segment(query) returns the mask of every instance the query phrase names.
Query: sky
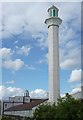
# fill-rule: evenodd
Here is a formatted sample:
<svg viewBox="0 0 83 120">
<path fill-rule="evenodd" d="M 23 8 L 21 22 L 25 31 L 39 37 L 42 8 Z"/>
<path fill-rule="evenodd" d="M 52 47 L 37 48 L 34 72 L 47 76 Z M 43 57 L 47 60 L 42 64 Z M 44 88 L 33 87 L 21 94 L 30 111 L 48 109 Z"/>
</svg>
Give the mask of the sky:
<svg viewBox="0 0 83 120">
<path fill-rule="evenodd" d="M 0 75 L 1 82 L 0 83 L 0 96 L 4 99 L 8 99 L 9 96 L 22 95 L 26 89 L 28 89 L 31 97 L 45 97 L 47 96 L 48 88 L 48 84 L 49 80 L 48 75 L 48 31 L 47 27 L 44 22 L 47 17 L 48 19 L 48 16 L 47 9 L 53 5 L 53 4 L 57 7 L 59 8 L 59 16 L 62 20 L 63 21 L 59 29 L 59 55 L 60 61 L 59 59 L 60 65 L 60 94 L 63 95 L 68 92 L 70 93 L 74 93 L 78 91 L 80 91 L 81 79 L 81 3 L 77 0 L 77 2 L 54 2 L 52 3 L 48 1 L 44 2 L 3 2 L 0 6 L 0 12 L 2 15 L 2 17 L 0 17 L 0 26 L 2 26 L 0 29 L 0 60 L 2 64 L 0 64 L 0 72 L 2 72 L 2 75 Z"/>
</svg>

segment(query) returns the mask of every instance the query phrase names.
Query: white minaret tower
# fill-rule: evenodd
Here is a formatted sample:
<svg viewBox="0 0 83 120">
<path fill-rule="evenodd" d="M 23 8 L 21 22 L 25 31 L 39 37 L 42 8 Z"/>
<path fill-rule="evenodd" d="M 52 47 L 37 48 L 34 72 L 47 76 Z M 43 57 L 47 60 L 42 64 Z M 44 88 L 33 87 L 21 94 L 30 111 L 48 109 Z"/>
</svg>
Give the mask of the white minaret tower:
<svg viewBox="0 0 83 120">
<path fill-rule="evenodd" d="M 46 25 L 47 23 L 48 29 L 48 37 L 49 41 L 48 45 L 49 47 L 48 46 L 49 50 L 49 101 L 52 103 L 57 102 L 58 97 L 59 99 L 60 93 L 60 88 L 59 73 L 59 25 L 60 25 L 62 21 L 58 16 L 58 11 L 59 11 L 54 5 L 48 9 L 48 12 L 49 18 L 45 20 Z"/>
</svg>

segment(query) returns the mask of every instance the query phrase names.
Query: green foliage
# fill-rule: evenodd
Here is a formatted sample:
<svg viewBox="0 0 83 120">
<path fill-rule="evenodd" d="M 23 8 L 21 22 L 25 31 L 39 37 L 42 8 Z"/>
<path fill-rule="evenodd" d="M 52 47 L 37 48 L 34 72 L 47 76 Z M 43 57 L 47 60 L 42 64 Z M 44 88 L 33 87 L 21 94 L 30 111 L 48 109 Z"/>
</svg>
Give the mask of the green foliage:
<svg viewBox="0 0 83 120">
<path fill-rule="evenodd" d="M 50 105 L 52 104 L 45 104 L 41 105 L 37 108 L 36 109 L 33 115 L 33 118 L 36 120 L 42 120 L 40 119 L 47 120 L 51 120 L 49 119 L 56 120 L 83 120 L 83 102 L 80 101 L 82 100 L 77 100 L 73 98 L 73 97 L 68 94 L 66 94 L 66 96 L 62 98 L 59 99 L 56 106 L 56 104 Z"/>
<path fill-rule="evenodd" d="M 1 120 L 14 120 L 12 117 L 4 116 L 3 116 Z"/>
<path fill-rule="evenodd" d="M 46 118 L 47 119 L 52 118 L 52 120 L 53 120 L 53 115 L 56 114 L 55 110 L 56 112 L 56 107 L 54 107 L 55 105 L 54 103 L 54 106 L 52 106 L 49 104 L 47 104 L 43 105 L 45 104 L 41 105 L 37 108 L 36 109 L 34 114 L 34 118 L 37 118 L 35 119 L 39 120 L 39 118 Z M 50 116 L 49 117 L 49 115 L 50 115 Z"/>
<path fill-rule="evenodd" d="M 1 120 L 35 120 L 29 117 L 23 117 L 25 118 L 19 117 L 20 118 L 16 117 L 12 116 L 14 117 L 9 116 L 11 117 L 7 116 L 3 116 L 2 119 L 0 119 Z"/>
</svg>

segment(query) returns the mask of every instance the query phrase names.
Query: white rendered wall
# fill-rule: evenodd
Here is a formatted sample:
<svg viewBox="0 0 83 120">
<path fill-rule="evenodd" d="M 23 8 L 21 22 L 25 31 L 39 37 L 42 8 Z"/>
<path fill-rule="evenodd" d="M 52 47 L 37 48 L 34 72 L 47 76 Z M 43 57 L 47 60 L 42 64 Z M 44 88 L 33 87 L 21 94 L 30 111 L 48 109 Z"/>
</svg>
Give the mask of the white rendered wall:
<svg viewBox="0 0 83 120">
<path fill-rule="evenodd" d="M 27 110 L 23 111 L 8 111 L 6 112 L 5 110 L 4 115 L 12 115 L 17 116 L 21 116 L 26 117 L 24 116 L 29 117 L 33 116 L 32 115 L 32 110 Z"/>
<path fill-rule="evenodd" d="M 15 96 L 15 97 L 14 101 L 17 102 L 23 102 L 23 96 Z"/>
<path fill-rule="evenodd" d="M 9 102 L 6 103 L 5 101 L 3 108 L 4 106 L 4 110 L 5 110 L 13 106 L 13 103 L 7 103 Z"/>
<path fill-rule="evenodd" d="M 52 102 L 56 102 L 57 101 L 57 97 L 58 99 L 60 94 L 59 79 L 59 46 L 58 35 L 59 27 L 57 26 L 51 26 L 48 28 L 48 32 L 49 46 L 49 101 Z"/>
</svg>

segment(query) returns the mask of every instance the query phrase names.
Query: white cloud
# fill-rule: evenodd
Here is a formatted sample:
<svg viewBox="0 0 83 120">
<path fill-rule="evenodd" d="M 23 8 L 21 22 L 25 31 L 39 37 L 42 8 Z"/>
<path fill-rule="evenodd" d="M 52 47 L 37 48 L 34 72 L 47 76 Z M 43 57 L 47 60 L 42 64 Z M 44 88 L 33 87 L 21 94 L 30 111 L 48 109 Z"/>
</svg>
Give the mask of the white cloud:
<svg viewBox="0 0 83 120">
<path fill-rule="evenodd" d="M 37 47 L 40 47 L 43 51 L 45 47 L 46 49 L 48 46 L 47 34 L 44 32 L 38 32 L 40 33 L 35 33 L 31 36 L 37 41 L 37 45 L 36 43 Z"/>
<path fill-rule="evenodd" d="M 0 85 L 0 100 L 1 98 L 4 99 L 8 99 L 8 97 L 13 96 L 18 96 L 22 95 L 23 97 L 25 90 L 21 88 L 11 87 L 7 87 Z M 35 98 L 46 98 L 47 96 L 47 92 L 45 90 L 41 89 L 37 89 L 35 90 L 30 92 L 30 97 Z"/>
<path fill-rule="evenodd" d="M 2 4 L 0 4 L 0 38 L 2 41 Z"/>
<path fill-rule="evenodd" d="M 37 64 L 48 63 L 48 54 L 49 53 L 45 54 L 43 58 L 40 59 L 37 63 Z"/>
<path fill-rule="evenodd" d="M 79 2 L 69 2 L 71 1 L 67 2 L 68 1 L 65 2 L 57 3 L 57 6 L 59 6 L 60 10 L 59 14 L 61 17 L 63 21 L 64 24 L 64 21 L 67 22 L 71 21 L 71 23 L 74 22 L 76 23 L 77 21 L 79 24 L 80 20 L 78 17 L 78 16 L 81 17 L 81 10 L 80 12 L 81 8 L 81 3 Z M 75 11 L 76 7 L 79 10 Z M 78 5 L 80 7 L 78 8 L 77 7 Z M 69 22 L 68 25 L 70 24 Z M 69 7 L 69 8 L 68 9 L 68 7 Z"/>
<path fill-rule="evenodd" d="M 19 55 L 26 55 L 26 57 L 29 53 L 31 49 L 31 47 L 29 46 L 22 46 L 21 48 L 17 46 L 16 47 L 16 52 L 14 49 L 12 52 L 11 48 L 0 48 L 0 54 L 1 60 L 0 67 L 2 67 L 2 66 L 7 69 L 14 70 L 12 72 L 20 70 L 23 66 L 24 67 L 26 68 L 24 69 L 35 70 L 35 69 L 36 68 L 31 65 L 25 65 L 27 64 L 23 63 L 25 62 L 20 59 L 18 59 L 12 60 L 12 58 L 13 56 L 11 55 L 15 55 L 15 53 Z M 3 61 L 2 59 L 3 57 Z"/>
<path fill-rule="evenodd" d="M 11 48 L 0 48 L 0 57 L 4 59 L 9 58 L 10 58 L 13 53 L 11 50 Z"/>
<path fill-rule="evenodd" d="M 24 66 L 24 62 L 22 60 L 18 59 L 14 60 L 15 61 L 11 60 L 8 60 L 3 62 L 3 67 L 7 68 L 8 69 L 15 70 L 15 71 L 19 70 Z"/>
<path fill-rule="evenodd" d="M 16 81 L 13 80 L 5 82 L 7 84 L 14 84 L 15 82 Z"/>
<path fill-rule="evenodd" d="M 37 89 L 35 90 L 30 92 L 30 96 L 34 98 L 46 98 L 47 96 L 47 92 L 45 90 L 41 89 Z"/>
<path fill-rule="evenodd" d="M 81 40 L 80 34 L 81 29 L 80 24 L 81 26 L 80 20 L 81 22 L 81 9 L 80 5 L 82 4 L 78 3 L 61 3 L 59 4 L 58 4 L 60 8 L 60 12 L 59 12 L 61 17 L 63 21 L 61 26 L 60 28 L 60 32 L 59 36 L 60 36 L 59 42 L 60 46 L 60 67 L 63 69 L 73 69 L 77 68 L 77 69 L 81 67 L 81 51 L 80 47 L 81 43 L 80 44 Z M 80 6 L 79 7 L 77 11 L 74 10 L 78 7 L 76 6 Z M 79 24 L 79 27 L 77 27 L 77 24 Z M 67 8 L 69 7 L 70 9 Z"/>
<path fill-rule="evenodd" d="M 48 8 L 49 7 L 54 3 L 43 3 L 43 1 L 41 5 L 41 3 L 30 3 L 32 4 L 28 3 L 27 4 L 25 3 L 3 3 L 3 17 L 5 28 L 8 31 L 14 33 L 18 33 L 22 32 L 23 28 L 22 30 L 23 25 L 26 29 L 27 30 L 31 31 L 33 33 L 38 33 L 40 31 L 46 32 L 46 27 L 44 23 L 44 22 L 47 17 L 47 12 L 46 12 Z M 58 5 L 61 11 L 59 12 L 62 19 L 63 19 L 63 23 L 64 23 L 74 18 L 77 18 L 75 19 L 74 19 L 73 23 L 77 23 L 75 22 L 80 21 L 79 19 L 80 13 L 79 15 L 80 11 L 80 7 L 78 7 L 80 3 L 72 3 L 68 2 L 70 3 L 56 3 L 57 7 Z M 38 14 L 36 16 L 35 12 L 36 13 Z M 34 21 L 33 18 L 33 16 L 34 17 Z M 42 8 L 43 5 L 43 10 Z M 76 11 L 74 10 L 77 9 Z M 69 6 L 69 10 L 68 8 Z M 35 15 L 35 18 L 34 16 Z M 76 20 L 78 21 L 75 21 Z M 71 34 L 71 31 L 70 32 Z"/>
<path fill-rule="evenodd" d="M 60 41 L 59 39 L 60 44 L 67 44 L 67 42 L 73 39 L 77 36 L 75 32 L 77 32 L 73 29 L 72 24 L 70 28 L 69 25 L 65 22 L 63 21 L 60 31 Z M 71 20 L 70 19 L 70 21 L 71 21 Z M 78 29 L 79 29 L 79 28 L 78 27 Z"/>
<path fill-rule="evenodd" d="M 52 3 L 43 3 L 43 1 L 41 5 L 41 3 L 23 3 L 5 3 L 3 5 L 3 14 L 4 28 L 5 30 L 3 34 L 4 34 L 3 38 L 4 37 L 10 34 L 11 37 L 11 33 L 16 34 L 21 34 L 24 30 L 28 32 L 28 31 L 33 35 L 34 39 L 36 35 L 36 39 L 38 42 L 38 45 L 36 46 L 40 46 L 42 48 L 47 47 L 47 36 L 43 34 L 47 32 L 47 28 L 44 22 L 47 17 L 47 12 L 48 7 L 50 7 Z M 63 19 L 62 26 L 60 29 L 60 42 L 62 43 L 68 41 L 74 37 L 78 35 L 77 34 L 75 31 L 81 27 L 79 26 L 78 28 L 77 25 L 78 23 L 80 26 L 80 15 L 81 17 L 80 8 L 80 3 L 62 3 L 57 3 L 56 1 L 56 5 L 60 8 L 59 16 Z M 43 5 L 43 10 L 42 8 Z M 38 38 L 39 36 L 39 39 L 37 39 Z M 45 0 L 47 1 L 49 0 Z M 76 8 L 76 12 L 75 10 Z M 34 21 L 33 19 L 34 17 Z M 36 13 L 38 14 L 35 14 Z"/>
<path fill-rule="evenodd" d="M 46 47 L 47 47 L 47 37 L 43 35 L 44 31 L 45 33 L 47 32 L 47 28 L 44 23 L 45 18 L 47 18 L 47 12 L 46 12 L 48 8 L 51 4 L 51 3 L 46 5 L 45 3 L 42 4 L 43 8 L 42 10 L 41 6 L 41 2 L 39 5 L 35 3 L 35 4 L 32 3 L 30 4 L 20 3 L 16 5 L 15 3 L 4 3 L 3 6 L 3 15 L 5 34 L 3 37 L 6 36 L 11 36 L 12 32 L 14 34 L 20 34 L 25 30 L 26 32 L 30 31 L 32 35 L 33 33 L 33 38 L 35 38 L 38 42 L 37 46 L 39 45 L 41 48 Z M 77 27 L 77 25 L 80 25 L 80 3 L 69 3 L 65 2 L 67 3 L 56 3 L 57 7 L 58 5 L 60 9 L 59 15 L 62 19 L 63 21 L 62 25 L 60 29 L 60 46 L 61 44 L 60 53 L 60 64 L 61 68 L 66 69 L 73 68 L 73 69 L 77 68 L 76 69 L 80 67 L 81 60 L 80 59 L 81 57 L 80 53 L 81 53 L 79 48 L 77 46 L 78 42 L 79 44 L 80 39 L 78 35 L 77 31 L 80 27 L 81 26 Z M 41 63 L 46 61 L 46 57 L 45 60 L 40 60 L 40 64 Z M 33 14 L 36 13 L 38 14 Z M 15 23 L 14 21 L 15 18 Z M 33 19 L 34 17 L 34 21 Z"/>
<path fill-rule="evenodd" d="M 45 28 L 43 21 L 44 22 L 45 15 L 44 12 L 45 14 L 44 9 L 46 12 L 46 7 L 47 5 L 43 3 L 42 2 L 43 8 L 42 10 L 41 5 L 39 2 L 38 4 L 36 3 L 29 4 L 28 2 L 27 4 L 25 3 L 20 4 L 22 3 L 17 4 L 19 3 L 3 3 L 3 18 L 4 26 L 3 37 L 6 37 L 10 35 L 11 37 L 11 33 L 16 34 L 22 33 L 24 29 L 25 30 L 28 32 L 28 31 L 32 33 L 35 33 L 41 31 L 45 31 L 46 26 Z M 37 15 L 35 14 L 34 20 L 33 21 L 34 12 L 35 10 L 35 13 L 37 13 Z"/>
<path fill-rule="evenodd" d="M 60 65 L 61 68 L 64 69 L 68 69 L 75 68 L 79 66 L 80 66 L 81 62 L 77 61 L 75 60 L 77 59 L 74 59 L 70 58 L 72 59 L 67 59 L 63 61 Z"/>
<path fill-rule="evenodd" d="M 76 43 L 71 43 L 73 42 L 69 43 L 69 44 L 70 45 L 66 44 L 61 48 L 60 49 L 60 53 L 59 51 L 60 55 L 60 67 L 63 69 L 76 69 L 77 67 L 77 69 L 81 67 L 81 48 L 76 45 L 74 44 Z"/>
<path fill-rule="evenodd" d="M 75 87 L 77 88 L 73 88 L 71 92 L 71 94 L 81 91 L 81 87 Z"/>
<path fill-rule="evenodd" d="M 22 55 L 26 55 L 26 57 L 29 53 L 31 49 L 31 47 L 29 46 L 22 46 L 20 49 L 17 45 L 16 49 L 17 48 L 16 52 L 18 53 L 16 54 Z"/>
<path fill-rule="evenodd" d="M 24 94 L 24 90 L 20 88 L 12 87 L 6 87 L 1 85 L 0 88 L 0 99 L 8 99 L 9 96 L 14 96 L 23 95 Z"/>
<path fill-rule="evenodd" d="M 16 59 L 14 60 L 10 59 L 12 58 L 12 54 L 13 56 L 15 52 L 14 53 L 14 49 L 12 52 L 11 48 L 7 48 L 3 47 L 5 48 L 0 48 L 0 55 L 2 62 L 0 63 L 0 67 L 2 67 L 2 66 L 7 69 L 10 69 L 15 71 L 19 70 L 24 66 L 24 62 L 20 59 Z M 25 52 L 27 52 L 27 51 L 26 47 L 24 50 L 22 47 L 23 53 L 29 54 Z M 28 50 L 29 52 L 29 49 Z M 3 59 L 3 60 L 2 61 L 2 59 Z"/>
<path fill-rule="evenodd" d="M 3 38 L 11 37 L 13 35 L 17 35 L 22 33 L 23 31 L 22 27 L 24 26 L 24 22 L 21 13 L 20 15 L 20 10 L 18 14 L 16 13 L 16 9 L 18 12 L 18 9 L 13 2 L 12 5 L 11 2 L 9 5 L 8 3 L 4 4 L 6 3 L 3 3 L 3 15 L 2 13 L 3 17 L 2 15 L 3 19 L 3 25 L 2 23 L 3 32 L 2 30 L 3 35 L 2 33 L 3 37 L 2 35 Z M 4 10 L 5 8 L 6 10 L 7 11 Z M 11 7 L 10 6 L 10 5 L 11 3 Z M 15 9 L 15 13 L 14 11 Z"/>
<path fill-rule="evenodd" d="M 61 68 L 67 68 L 73 65 L 74 63 L 74 61 L 70 59 L 68 59 L 66 60 L 60 64 Z"/>
<path fill-rule="evenodd" d="M 70 76 L 69 81 L 69 82 L 73 82 L 80 81 L 81 83 L 81 73 L 82 73 L 81 69 L 79 70 L 73 70 Z"/>
<path fill-rule="evenodd" d="M 29 70 L 36 70 L 36 68 L 32 65 L 25 65 L 25 68 Z"/>
<path fill-rule="evenodd" d="M 13 34 L 16 35 L 23 34 L 21 33 L 26 32 L 28 33 L 29 31 L 29 35 L 31 33 L 33 38 L 35 38 L 36 35 L 36 37 L 36 39 L 38 43 L 37 46 L 41 47 L 42 48 L 47 47 L 47 42 L 46 38 L 47 39 L 45 35 L 44 35 L 46 31 L 47 28 L 44 23 L 45 19 L 45 18 L 47 15 L 48 14 L 44 11 L 48 11 L 46 10 L 48 5 L 48 2 L 47 4 L 43 3 L 42 2 L 43 10 L 41 7 L 41 3 L 30 3 L 32 4 L 26 3 L 28 4 L 22 3 L 24 4 L 18 3 L 20 4 L 16 3 L 17 4 L 13 3 L 9 3 L 11 4 L 6 3 L 4 3 L 3 6 L 3 19 L 4 25 L 3 38 L 6 37 L 6 38 L 10 36 L 10 38 Z M 35 12 L 36 13 L 38 14 L 36 16 Z M 34 19 L 33 21 L 33 16 L 34 18 Z M 41 38 L 37 39 L 39 37 Z M 11 5 L 11 8 L 10 6 Z M 35 15 L 35 18 L 34 16 Z"/>
</svg>

